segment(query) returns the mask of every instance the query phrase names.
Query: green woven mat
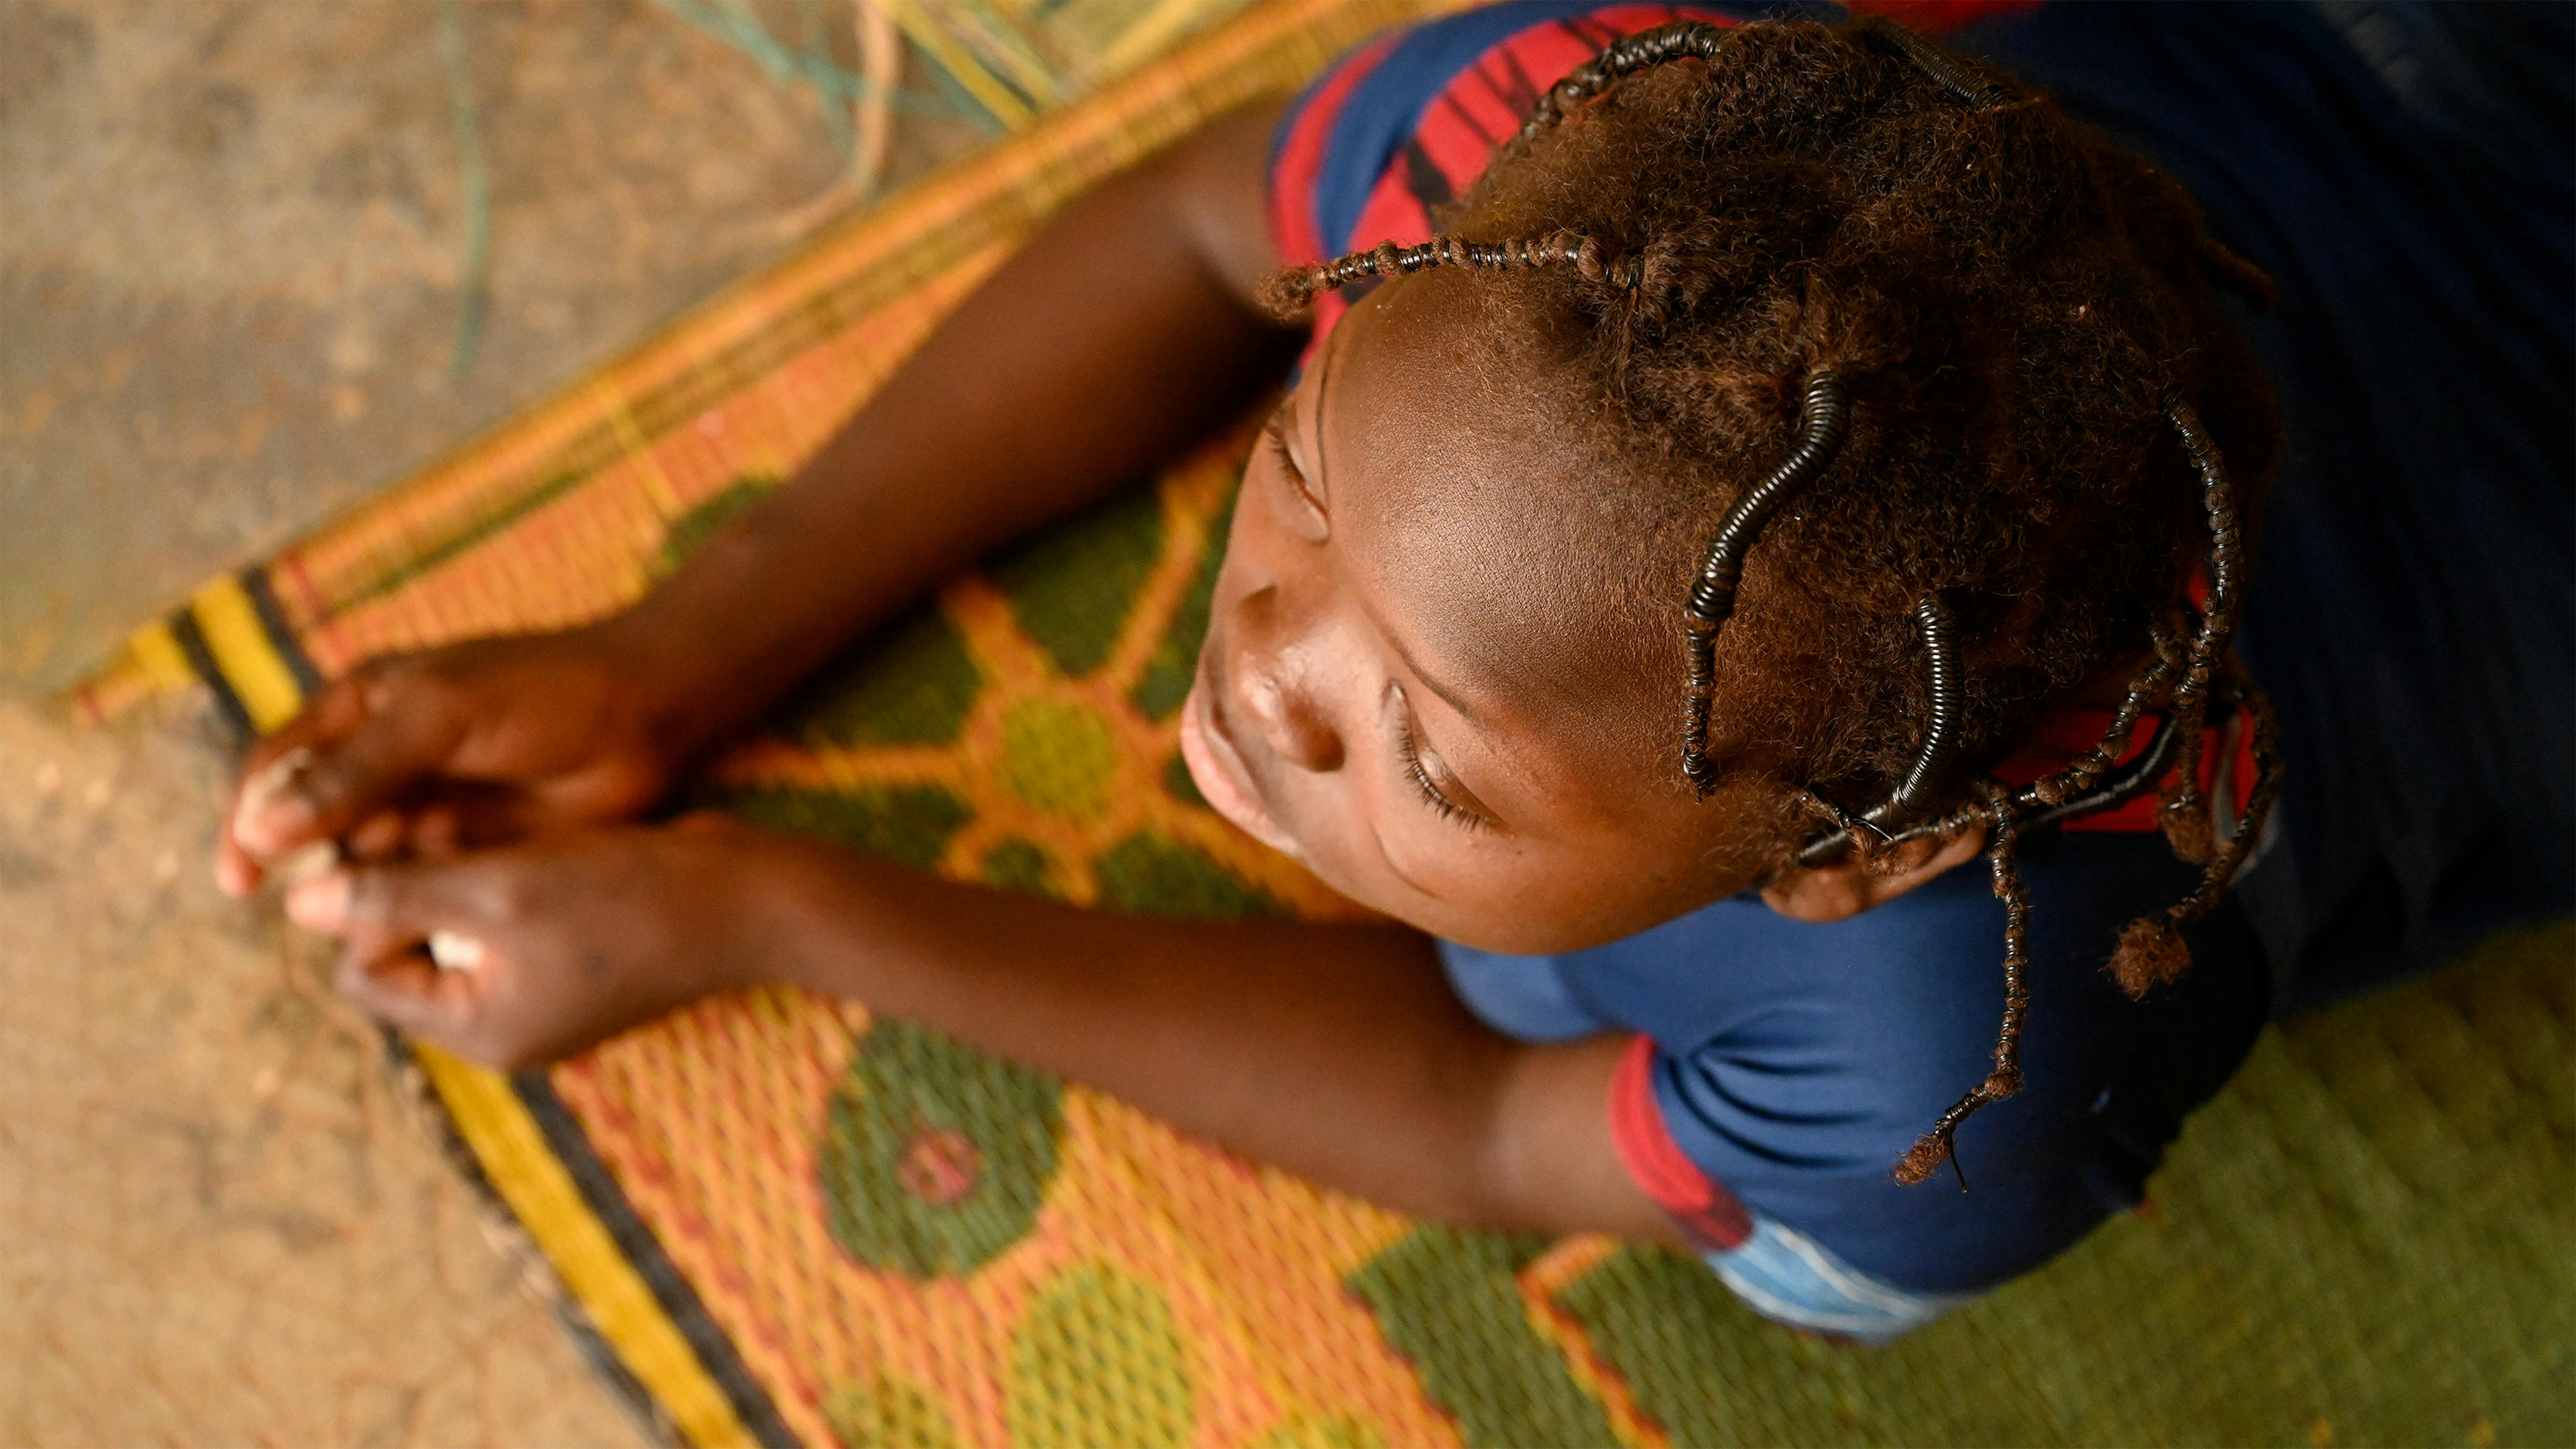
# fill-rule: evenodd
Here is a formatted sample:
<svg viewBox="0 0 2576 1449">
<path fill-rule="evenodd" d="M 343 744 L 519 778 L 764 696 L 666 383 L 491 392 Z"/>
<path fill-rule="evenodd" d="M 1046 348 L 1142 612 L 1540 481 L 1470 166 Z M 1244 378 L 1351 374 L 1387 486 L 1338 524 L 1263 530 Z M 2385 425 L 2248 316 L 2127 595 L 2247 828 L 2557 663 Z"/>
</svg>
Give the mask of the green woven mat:
<svg viewBox="0 0 2576 1449">
<path fill-rule="evenodd" d="M 1677 1443 L 2570 1444 L 2576 1433 L 2576 925 L 2504 936 L 2435 978 L 2295 1020 L 2265 1034 L 2241 1074 L 2189 1124 L 2142 1213 L 2109 1223 L 2067 1257 L 1885 1350 L 1855 1351 L 1754 1328 L 1752 1317 L 1696 1266 L 1662 1254 L 1630 1253 L 1578 1285 L 1569 1302 Z"/>
</svg>

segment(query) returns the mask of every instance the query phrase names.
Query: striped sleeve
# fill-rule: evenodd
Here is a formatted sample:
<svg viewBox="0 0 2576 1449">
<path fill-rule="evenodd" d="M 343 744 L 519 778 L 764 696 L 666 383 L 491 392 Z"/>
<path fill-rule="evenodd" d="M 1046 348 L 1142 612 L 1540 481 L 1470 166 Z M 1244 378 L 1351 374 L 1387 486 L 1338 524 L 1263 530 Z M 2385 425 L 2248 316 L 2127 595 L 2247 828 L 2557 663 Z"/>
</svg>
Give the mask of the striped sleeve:
<svg viewBox="0 0 2576 1449">
<path fill-rule="evenodd" d="M 1899 1287 L 1859 1270 L 1819 1242 L 1773 1218 L 1747 1209 L 1728 1189 L 1697 1166 L 1672 1136 L 1653 1083 L 1658 1052 L 1651 1037 L 1637 1035 L 1614 1072 L 1608 1109 L 1613 1144 L 1633 1180 L 1668 1215 L 1729 1290 L 1760 1314 L 1790 1327 L 1862 1342 L 1887 1343 L 1976 1296 L 1968 1293 L 1934 1293 Z"/>
<path fill-rule="evenodd" d="M 1365 41 L 1328 69 L 1296 100 L 1273 143 L 1269 197 L 1271 231 L 1283 262 L 1306 266 L 1378 241 L 1418 242 L 1430 234 L 1429 212 L 1472 186 L 1496 146 L 1515 132 L 1543 91 L 1612 41 L 1680 18 L 1734 24 L 1732 9 L 1830 19 L 1839 8 L 1815 3 L 1760 6 L 1603 3 L 1599 0 L 1511 0 Z M 2037 8 L 2041 0 L 1851 0 L 1850 11 L 1885 15 L 1926 33 L 1941 34 L 1965 22 Z"/>
<path fill-rule="evenodd" d="M 1540 93 L 1615 39 L 1681 18 L 1735 23 L 1721 8 L 1659 4 L 1603 4 L 1596 0 L 1510 0 L 1367 41 L 1328 70 L 1295 102 L 1274 138 L 1268 196 L 1270 234 L 1284 263 L 1304 266 L 1385 242 L 1413 245 L 1431 236 L 1433 212 L 1471 188 L 1499 144 L 1515 133 Z M 1316 336 L 1327 334 L 1343 309 L 1343 298 L 1326 297 L 1317 306 Z"/>
</svg>

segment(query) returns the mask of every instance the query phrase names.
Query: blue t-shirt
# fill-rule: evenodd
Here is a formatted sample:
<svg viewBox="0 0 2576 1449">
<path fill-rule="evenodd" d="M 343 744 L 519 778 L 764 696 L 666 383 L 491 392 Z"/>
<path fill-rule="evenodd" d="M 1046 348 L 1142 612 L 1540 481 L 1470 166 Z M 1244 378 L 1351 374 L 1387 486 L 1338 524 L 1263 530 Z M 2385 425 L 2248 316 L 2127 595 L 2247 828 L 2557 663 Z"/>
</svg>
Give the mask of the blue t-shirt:
<svg viewBox="0 0 2576 1449">
<path fill-rule="evenodd" d="M 1966 1195 L 1948 1178 L 1901 1188 L 1890 1169 L 1921 1131 L 1988 1070 L 2002 1006 L 2002 906 L 1973 867 L 1835 926 L 1797 924 L 1742 896 L 1610 945 L 1545 958 L 1442 946 L 1460 996 L 1496 1029 L 1534 1041 L 1634 1032 L 1610 1105 L 1623 1157 L 1748 1302 L 1782 1320 L 1868 1339 L 1890 1336 L 2065 1249 L 2110 1213 L 2135 1204 L 2182 1120 L 2238 1066 L 2293 968 L 2338 967 L 2342 985 L 2412 969 L 2478 926 L 2576 905 L 2576 572 L 2569 458 L 2571 215 L 2566 148 L 2568 14 L 2531 27 L 2558 67 L 2526 59 L 2507 85 L 2458 74 L 2495 47 L 2472 28 L 2379 38 L 2379 64 L 2305 7 L 2059 6 L 1975 22 L 1952 38 L 2038 84 L 2169 171 L 2201 197 L 2217 237 L 2275 274 L 2285 298 L 2278 313 L 2240 318 L 2282 394 L 2291 437 L 2270 507 L 2243 645 L 2284 718 L 2290 784 L 2274 838 L 2233 897 L 2189 933 L 2196 966 L 2181 982 L 2132 1003 L 2101 972 L 2121 926 L 2178 898 L 2196 877 L 2155 834 L 2090 830 L 2031 838 L 2021 854 L 2033 906 L 2023 1091 L 1969 1118 L 1956 1139 Z M 1272 229 L 1292 263 L 1428 235 L 1430 209 L 1464 190 L 1541 90 L 1612 38 L 1682 17 L 1726 19 L 1754 8 L 1518 0 L 1380 38 L 1325 74 L 1283 124 L 1272 166 Z M 2558 126 L 2546 146 L 2497 141 L 2498 114 Z M 1324 298 L 1318 331 L 1339 319 L 1340 298 Z"/>
</svg>

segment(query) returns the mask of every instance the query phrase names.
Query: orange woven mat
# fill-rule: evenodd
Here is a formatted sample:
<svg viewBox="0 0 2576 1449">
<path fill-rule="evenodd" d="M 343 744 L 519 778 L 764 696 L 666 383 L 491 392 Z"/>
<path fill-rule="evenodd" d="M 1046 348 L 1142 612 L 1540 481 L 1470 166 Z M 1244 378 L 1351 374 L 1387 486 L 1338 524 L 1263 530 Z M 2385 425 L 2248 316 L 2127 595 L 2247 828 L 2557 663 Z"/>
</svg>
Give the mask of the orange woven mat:
<svg viewBox="0 0 2576 1449">
<path fill-rule="evenodd" d="M 1762 1325 L 1690 1260 L 1588 1237 L 1547 1244 L 1419 1225 L 1215 1151 L 1120 1105 L 850 1005 L 778 990 L 706 1002 L 550 1071 L 504 1078 L 423 1048 L 418 1058 L 481 1177 L 543 1250 L 604 1367 L 673 1434 L 695 1444 L 1172 1446 L 1821 1442 L 2540 1441 L 2567 1435 L 2570 1033 L 2562 931 L 2508 961 L 2272 1035 L 2158 1178 L 2158 1215 L 2111 1225 L 2063 1261 L 1881 1352 L 1844 1351 Z M 96 717 L 159 689 L 207 683 L 246 730 L 273 729 L 321 679 L 379 652 L 585 621 L 633 600 L 738 506 L 794 469 L 1055 203 L 1224 108 L 1295 84 L 1356 38 L 1429 4 L 1270 0 L 1169 58 L 848 225 L 548 402 L 263 565 L 212 581 L 77 693 Z M 1332 916 L 1346 905 L 1206 812 L 1176 765 L 1172 724 L 1204 627 L 1215 549 L 1247 440 L 1239 435 L 987 564 L 840 660 L 704 786 L 718 803 L 962 878 L 1140 912 Z"/>
</svg>

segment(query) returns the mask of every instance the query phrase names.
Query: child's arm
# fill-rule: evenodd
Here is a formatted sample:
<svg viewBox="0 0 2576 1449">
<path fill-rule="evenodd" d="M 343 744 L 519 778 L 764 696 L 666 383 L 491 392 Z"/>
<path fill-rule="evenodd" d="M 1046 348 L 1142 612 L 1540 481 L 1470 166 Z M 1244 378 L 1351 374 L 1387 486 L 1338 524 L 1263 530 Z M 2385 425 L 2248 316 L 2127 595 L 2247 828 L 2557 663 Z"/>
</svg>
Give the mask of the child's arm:
<svg viewBox="0 0 2576 1449">
<path fill-rule="evenodd" d="M 692 744 L 736 729 L 850 638 L 989 552 L 1132 481 L 1202 437 L 1285 364 L 1298 337 L 1257 309 L 1252 292 L 1278 265 L 1263 221 L 1266 150 L 1279 108 L 1273 104 L 1220 119 L 1180 148 L 1077 199 L 971 297 L 802 472 L 632 611 L 631 630 L 654 641 L 666 728 Z"/>
<path fill-rule="evenodd" d="M 571 633 L 469 643 L 370 665 L 321 692 L 305 713 L 252 754 L 246 780 L 296 749 L 301 764 L 228 814 L 218 853 L 218 876 L 237 893 L 255 886 L 262 865 L 314 840 L 350 836 L 362 856 L 428 832 L 482 844 L 553 826 L 617 819 L 649 807 L 688 759 L 748 720 L 842 644 L 988 551 L 1149 471 L 1247 402 L 1296 345 L 1250 298 L 1275 263 L 1262 215 L 1266 148 L 1276 104 L 1220 118 L 1181 146 L 1072 202 L 962 306 L 808 465 L 629 612 Z"/>
<path fill-rule="evenodd" d="M 706 816 L 671 827 L 581 834 L 433 864 L 364 870 L 307 884 L 288 903 L 299 922 L 350 938 L 340 988 L 399 1028 L 482 1059 L 515 1065 L 562 1055 L 703 993 L 759 982 L 794 983 L 928 1024 L 988 1050 L 1099 1088 L 1253 1158 L 1418 1215 L 1483 1225 L 1611 1232 L 1678 1243 L 1678 1232 L 1627 1177 L 1609 1140 L 1605 1101 L 1620 1039 L 1538 1047 L 1507 1040 L 1472 1019 L 1452 994 L 1425 938 L 1407 929 L 1270 922 L 1189 922 L 1116 915 L 938 880 L 883 860 Z M 432 929 L 460 931 L 488 944 L 476 971 L 438 972 L 416 950 Z"/>
</svg>

